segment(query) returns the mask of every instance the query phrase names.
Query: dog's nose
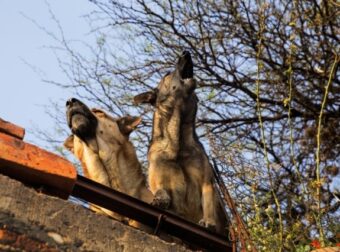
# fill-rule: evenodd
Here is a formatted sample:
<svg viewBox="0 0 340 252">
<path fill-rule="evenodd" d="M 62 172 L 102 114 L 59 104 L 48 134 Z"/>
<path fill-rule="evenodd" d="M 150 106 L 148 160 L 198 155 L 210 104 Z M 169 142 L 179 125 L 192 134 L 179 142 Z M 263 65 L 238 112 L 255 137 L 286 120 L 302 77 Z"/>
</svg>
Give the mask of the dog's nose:
<svg viewBox="0 0 340 252">
<path fill-rule="evenodd" d="M 75 99 L 77 98 L 69 98 L 71 99 L 67 100 L 66 105 L 67 107 L 72 105 L 79 100 Z"/>
<path fill-rule="evenodd" d="M 190 52 L 188 51 L 183 51 L 181 57 L 190 57 Z"/>
</svg>

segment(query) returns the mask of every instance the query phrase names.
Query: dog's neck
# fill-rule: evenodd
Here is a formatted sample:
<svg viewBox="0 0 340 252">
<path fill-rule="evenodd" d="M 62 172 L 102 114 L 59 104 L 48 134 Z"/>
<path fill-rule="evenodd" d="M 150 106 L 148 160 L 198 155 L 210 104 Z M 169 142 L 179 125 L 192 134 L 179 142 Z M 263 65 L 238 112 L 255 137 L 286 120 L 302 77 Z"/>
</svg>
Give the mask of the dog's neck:
<svg viewBox="0 0 340 252">
<path fill-rule="evenodd" d="M 152 140 L 151 145 L 153 142 L 166 141 L 167 143 L 167 148 L 170 148 L 172 153 L 179 153 L 181 149 L 185 148 L 189 148 L 197 143 L 198 143 L 198 138 L 196 132 L 195 122 L 197 110 L 197 96 L 193 93 L 190 98 L 184 101 L 180 100 L 174 102 L 172 107 L 168 106 L 167 107 L 163 106 L 156 108 L 153 119 Z"/>
<path fill-rule="evenodd" d="M 173 103 L 173 107 L 160 106 L 156 108 L 154 115 L 153 122 L 152 138 L 152 142 L 155 141 L 167 141 L 169 144 L 171 149 L 177 152 L 179 149 L 180 132 L 182 103 L 177 101 Z"/>
</svg>

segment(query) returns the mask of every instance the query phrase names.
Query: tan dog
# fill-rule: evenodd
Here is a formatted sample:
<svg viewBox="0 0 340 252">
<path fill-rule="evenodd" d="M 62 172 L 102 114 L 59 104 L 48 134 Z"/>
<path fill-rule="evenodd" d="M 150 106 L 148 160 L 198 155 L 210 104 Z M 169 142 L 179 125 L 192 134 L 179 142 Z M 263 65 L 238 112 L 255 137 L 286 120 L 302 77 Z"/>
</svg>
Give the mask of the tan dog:
<svg viewBox="0 0 340 252">
<path fill-rule="evenodd" d="M 73 98 L 67 101 L 67 122 L 73 134 L 65 141 L 64 145 L 80 160 L 85 176 L 97 182 L 141 200 L 148 203 L 152 201 L 153 197 L 152 193 L 147 189 L 141 166 L 137 158 L 135 149 L 132 144 L 128 139 L 129 135 L 141 121 L 141 118 L 128 116 L 117 119 L 113 118 L 103 111 L 98 109 L 90 109 L 79 100 Z M 97 211 L 101 211 L 116 219 L 123 220 L 123 217 L 106 209 L 92 206 L 91 208 Z"/>
<path fill-rule="evenodd" d="M 218 233 L 226 235 L 228 223 L 222 204 L 214 186 L 213 169 L 209 162 L 208 158 L 202 145 L 199 141 L 195 129 L 195 122 L 198 100 L 194 91 L 196 84 L 193 78 L 193 66 L 190 54 L 186 51 L 179 59 L 174 72 L 168 74 L 162 79 L 157 88 L 152 91 L 135 96 L 134 100 L 136 104 L 143 103 L 150 103 L 156 107 L 154 114 L 153 122 L 152 139 L 148 154 L 149 166 L 149 180 L 150 188 L 154 195 L 153 205 L 172 210 L 186 219 L 193 221 L 207 227 L 215 229 Z"/>
</svg>

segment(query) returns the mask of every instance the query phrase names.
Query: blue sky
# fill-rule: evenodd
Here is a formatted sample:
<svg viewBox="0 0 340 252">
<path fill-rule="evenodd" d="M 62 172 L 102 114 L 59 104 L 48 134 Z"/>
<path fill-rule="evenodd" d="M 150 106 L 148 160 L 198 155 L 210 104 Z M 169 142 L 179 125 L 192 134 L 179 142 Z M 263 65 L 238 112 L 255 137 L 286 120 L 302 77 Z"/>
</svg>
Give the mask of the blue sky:
<svg viewBox="0 0 340 252">
<path fill-rule="evenodd" d="M 52 19 L 46 1 L 40 0 L 31 1 L 19 0 L 0 0 L 0 7 L 0 118 L 9 121 L 25 128 L 26 132 L 25 141 L 42 144 L 32 133 L 33 128 L 38 127 L 42 130 L 46 130 L 52 128 L 54 123 L 53 119 L 49 117 L 46 111 L 46 106 L 50 106 L 50 101 L 55 101 L 62 104 L 72 95 L 71 91 L 62 89 L 43 82 L 43 78 L 62 81 L 66 78 L 59 68 L 57 64 L 56 58 L 51 49 L 46 48 L 55 44 L 55 41 L 33 23 L 27 17 L 34 20 L 40 25 L 52 32 L 58 33 L 57 27 L 55 23 Z M 59 0 L 57 1 L 48 1 L 53 12 L 63 28 L 66 39 L 74 39 L 86 41 L 90 39 L 90 35 L 88 35 L 89 27 L 82 16 L 95 8 L 89 1 L 83 0 Z"/>
</svg>

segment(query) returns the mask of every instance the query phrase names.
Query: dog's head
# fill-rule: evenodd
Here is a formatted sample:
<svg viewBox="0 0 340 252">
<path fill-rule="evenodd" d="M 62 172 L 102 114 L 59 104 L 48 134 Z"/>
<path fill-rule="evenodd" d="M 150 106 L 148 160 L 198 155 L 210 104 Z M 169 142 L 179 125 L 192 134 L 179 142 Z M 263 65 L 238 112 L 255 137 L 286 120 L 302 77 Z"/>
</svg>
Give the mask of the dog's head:
<svg viewBox="0 0 340 252">
<path fill-rule="evenodd" d="M 126 141 L 128 141 L 129 134 L 136 128 L 141 121 L 140 117 L 127 116 L 118 118 L 113 118 L 104 111 L 99 109 L 90 109 L 83 103 L 77 99 L 71 98 L 66 103 L 66 116 L 68 125 L 72 132 L 72 135 L 68 137 L 64 143 L 64 146 L 72 152 L 76 152 L 74 148 L 79 146 L 83 143 L 90 147 L 94 153 L 98 153 L 98 150 L 100 143 L 107 145 L 118 145 L 122 144 Z"/>
<path fill-rule="evenodd" d="M 147 103 L 156 106 L 160 106 L 163 104 L 170 104 L 174 101 L 181 99 L 185 100 L 189 98 L 193 92 L 196 87 L 195 81 L 193 77 L 193 64 L 190 53 L 185 50 L 179 58 L 174 71 L 167 74 L 161 80 L 156 88 L 152 90 L 138 95 L 134 97 L 135 104 Z"/>
<path fill-rule="evenodd" d="M 76 98 L 70 98 L 66 103 L 66 113 L 67 121 L 68 125 L 72 132 L 74 134 L 84 141 L 87 139 L 93 138 L 98 124 L 98 120 L 96 117 L 87 106 Z"/>
</svg>

